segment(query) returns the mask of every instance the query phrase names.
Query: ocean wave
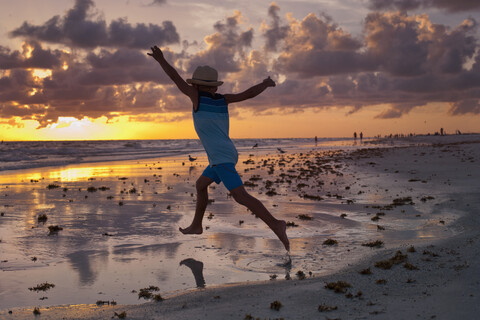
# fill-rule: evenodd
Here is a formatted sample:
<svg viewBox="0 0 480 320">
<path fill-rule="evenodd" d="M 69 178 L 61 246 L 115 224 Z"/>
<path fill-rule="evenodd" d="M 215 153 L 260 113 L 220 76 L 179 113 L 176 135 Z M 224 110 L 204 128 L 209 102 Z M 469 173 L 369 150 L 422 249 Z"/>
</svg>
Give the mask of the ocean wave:
<svg viewBox="0 0 480 320">
<path fill-rule="evenodd" d="M 142 159 L 204 152 L 200 141 L 196 139 L 173 139 L 171 140 L 133 140 L 65 141 L 8 141 L 0 144 L 0 171 L 64 165 L 87 162 L 126 160 Z M 284 139 L 232 139 L 240 152 L 250 152 L 256 149 L 266 151 L 281 148 L 288 150 L 290 148 L 310 148 L 316 146 L 313 139 L 300 138 Z M 351 139 L 341 138 L 324 138 L 318 140 L 318 144 L 328 145 L 332 143 L 340 145 L 346 141 L 351 143 Z"/>
</svg>

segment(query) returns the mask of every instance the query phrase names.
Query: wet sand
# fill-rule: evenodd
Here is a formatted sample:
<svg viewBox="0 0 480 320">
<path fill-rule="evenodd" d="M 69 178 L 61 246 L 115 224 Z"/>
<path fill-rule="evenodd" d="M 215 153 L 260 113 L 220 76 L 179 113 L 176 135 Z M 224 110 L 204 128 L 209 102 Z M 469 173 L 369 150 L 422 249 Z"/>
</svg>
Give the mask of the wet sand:
<svg viewBox="0 0 480 320">
<path fill-rule="evenodd" d="M 201 155 L 195 163 L 182 165 L 183 159 L 176 158 L 39 169 L 1 175 L 0 181 L 5 198 L 1 227 L 2 241 L 0 316 L 13 319 L 32 318 L 33 307 L 38 306 L 42 317 L 91 319 L 110 318 L 125 311 L 128 319 L 222 319 L 265 318 L 306 319 L 314 318 L 369 319 L 435 318 L 440 319 L 467 318 L 479 311 L 478 215 L 480 187 L 480 144 L 478 136 L 416 137 L 411 146 L 383 149 L 370 148 L 351 152 L 328 152 L 316 150 L 282 154 L 243 154 L 237 166 L 251 193 L 259 198 L 275 216 L 298 225 L 287 230 L 292 246 L 290 264 L 280 243 L 266 227 L 230 198 L 221 184 L 210 191 L 213 202 L 207 209 L 205 225 L 209 227 L 200 237 L 179 235 L 178 226 L 188 226 L 194 210 L 194 181 L 206 164 Z M 138 299 L 139 290 L 156 285 L 160 291 L 150 290 L 167 300 L 134 305 L 148 300 Z M 324 287 L 326 282 L 346 281 L 351 285 L 337 293 Z M 392 260 L 398 250 L 402 252 L 398 263 L 385 270 L 375 266 L 376 262 Z M 33 292 L 27 289 L 43 282 L 53 283 L 56 287 L 44 292 Z M 56 234 L 48 235 L 51 224 L 63 227 Z M 95 306 L 96 301 L 116 301 L 117 305 Z M 273 301 L 280 301 L 282 306 L 279 311 L 269 308 Z M 40 214 L 48 214 L 46 223 L 37 221 Z M 86 304 L 79 306 L 47 307 L 64 304 Z M 326 308 L 336 310 L 319 312 L 319 304 Z M 60 188 L 46 189 L 50 184 L 58 184 Z M 366 246 L 379 240 L 379 247 Z M 358 273 L 369 268 L 372 274 Z M 419 147 L 425 141 L 432 145 Z M 323 244 L 330 239 L 333 245 Z M 415 252 L 408 251 L 413 245 Z"/>
</svg>

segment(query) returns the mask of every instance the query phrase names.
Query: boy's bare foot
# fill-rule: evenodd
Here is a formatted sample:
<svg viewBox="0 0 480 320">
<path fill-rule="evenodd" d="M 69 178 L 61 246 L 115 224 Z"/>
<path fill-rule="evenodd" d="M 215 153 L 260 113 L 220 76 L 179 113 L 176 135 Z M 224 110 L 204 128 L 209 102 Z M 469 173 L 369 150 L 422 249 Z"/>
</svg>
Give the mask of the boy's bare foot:
<svg viewBox="0 0 480 320">
<path fill-rule="evenodd" d="M 183 233 L 184 234 L 202 234 L 203 232 L 203 228 L 201 226 L 199 227 L 190 226 L 186 228 L 179 228 L 179 231 Z"/>
<path fill-rule="evenodd" d="M 276 227 L 272 228 L 272 229 L 284 246 L 287 251 L 290 251 L 290 247 L 289 240 L 286 233 L 286 222 L 283 220 L 279 220 Z"/>
</svg>

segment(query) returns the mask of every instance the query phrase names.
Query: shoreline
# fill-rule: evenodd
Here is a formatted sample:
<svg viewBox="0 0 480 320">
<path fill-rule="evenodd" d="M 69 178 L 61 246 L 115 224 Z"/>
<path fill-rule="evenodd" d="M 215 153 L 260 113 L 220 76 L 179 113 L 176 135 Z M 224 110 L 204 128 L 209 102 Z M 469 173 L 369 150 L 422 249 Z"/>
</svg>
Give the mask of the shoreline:
<svg viewBox="0 0 480 320">
<path fill-rule="evenodd" d="M 408 261 L 421 270 L 408 270 L 399 265 L 394 265 L 392 270 L 381 270 L 374 267 L 372 261 L 379 259 L 388 259 L 398 250 L 388 242 L 385 249 L 372 249 L 374 256 L 366 261 L 361 261 L 332 275 L 308 278 L 308 269 L 304 269 L 307 280 L 267 281 L 260 284 L 253 283 L 228 285 L 219 287 L 208 287 L 199 291 L 187 292 L 158 303 L 149 303 L 138 305 L 124 305 L 96 307 L 92 310 L 92 305 L 39 308 L 43 315 L 53 319 L 65 317 L 83 319 L 102 317 L 111 318 L 115 313 L 126 311 L 128 319 L 154 318 L 158 312 L 162 314 L 162 319 L 173 319 L 178 317 L 219 319 L 242 318 L 249 314 L 253 317 L 270 318 L 280 317 L 300 319 L 321 316 L 362 319 L 373 317 L 380 319 L 397 319 L 392 312 L 402 312 L 402 316 L 408 311 L 411 318 L 429 319 L 434 316 L 438 319 L 451 319 L 455 312 L 460 315 L 471 315 L 478 310 L 479 301 L 475 294 L 479 288 L 479 277 L 474 274 L 480 264 L 474 253 L 478 252 L 478 232 L 474 228 L 480 225 L 478 217 L 479 200 L 461 188 L 461 194 L 463 198 L 449 206 L 448 195 L 432 208 L 438 211 L 434 216 L 425 218 L 426 224 L 445 218 L 445 228 L 434 227 L 439 232 L 443 229 L 457 229 L 458 233 L 443 240 L 426 240 L 424 245 L 415 245 L 417 253 L 408 253 Z M 436 178 L 425 167 L 426 172 L 414 172 L 412 180 L 418 180 L 418 186 L 424 181 L 437 185 L 444 180 L 460 186 L 465 182 L 459 178 L 455 181 L 449 175 Z M 440 307 L 452 307 L 459 302 L 455 295 L 450 297 L 447 291 L 458 292 L 452 281 L 464 284 L 469 291 L 463 302 L 469 304 L 461 310 L 441 311 L 447 314 L 439 314 Z M 360 153 L 355 165 L 366 172 L 372 172 L 369 177 L 375 181 L 375 172 L 393 172 L 384 170 L 382 160 L 372 166 L 371 155 L 364 155 Z M 350 281 L 353 287 L 346 291 L 354 296 L 348 299 L 344 294 L 337 294 L 323 288 L 325 281 Z M 10 308 L 13 312 L 11 319 L 18 319 L 23 316 L 31 318 L 33 309 Z M 445 213 L 455 206 L 468 214 L 450 221 Z M 392 162 L 398 150 L 385 152 L 381 157 L 393 157 L 385 166 L 394 166 L 400 173 L 411 174 Z M 450 147 L 445 144 L 439 147 L 432 146 L 427 151 L 436 148 L 444 148 L 436 151 L 440 156 L 459 153 L 458 149 L 442 152 Z M 339 307 L 335 311 L 320 313 L 317 309 L 320 303 Z M 279 311 L 269 309 L 269 304 L 276 299 L 284 305 Z M 476 182 L 473 191 L 478 190 L 478 171 L 471 173 L 471 177 L 461 177 Z M 373 275 L 359 275 L 358 268 L 371 268 Z M 377 275 L 388 280 L 385 285 L 376 285 Z M 421 304 L 426 300 L 431 301 L 431 305 L 427 309 Z M 362 186 L 351 185 L 353 195 Z M 9 317 L 8 310 L 0 310 L 0 315 Z M 415 281 L 406 285 L 407 277 L 415 277 Z M 440 285 L 445 281 L 449 286 L 444 290 Z M 408 245 L 404 244 L 401 250 L 405 254 Z M 447 300 L 439 303 L 438 299 L 451 299 L 452 305 Z M 298 262 L 294 261 L 294 271 L 298 269 Z M 399 297 L 405 301 L 397 302 L 394 297 Z M 400 184 L 396 189 L 403 190 L 404 186 Z M 419 197 L 424 195 L 423 191 L 417 192 Z M 404 182 L 409 186 L 417 182 Z M 436 243 L 434 247 L 429 247 L 432 241 Z M 392 184 L 392 193 L 397 192 Z M 357 201 L 363 201 L 360 194 Z M 294 291 L 289 293 L 282 292 L 287 290 Z M 444 270 L 451 272 L 443 275 Z M 290 274 L 294 280 L 296 274 Z M 407 302 L 413 307 L 406 307 Z M 424 250 L 431 253 L 422 254 Z M 414 289 L 420 292 L 417 296 Z M 370 185 L 368 178 L 365 183 Z M 417 156 L 417 161 L 423 160 Z M 381 289 L 383 293 L 376 293 Z M 413 301 L 413 295 L 417 300 Z"/>
<path fill-rule="evenodd" d="M 150 302 L 133 305 L 99 306 L 94 304 L 86 305 L 66 305 L 40 308 L 41 318 L 56 319 L 83 319 L 118 318 L 114 316 L 126 311 L 126 319 L 248 319 L 265 318 L 308 319 L 322 317 L 345 319 L 468 319 L 480 312 L 480 276 L 476 271 L 480 265 L 479 249 L 480 243 L 480 234 L 476 232 L 472 234 L 462 234 L 438 243 L 415 247 L 416 252 L 408 254 L 406 248 L 386 249 L 376 253 L 372 259 L 363 260 L 332 275 L 303 279 L 279 280 L 248 283 L 230 284 L 185 292 L 159 302 Z M 408 270 L 400 265 L 396 265 L 390 270 L 382 270 L 372 266 L 372 262 L 391 258 L 398 249 L 408 256 L 407 261 L 420 270 Z M 33 308 L 9 308 L 14 312 L 9 315 L 7 310 L 0 310 L 0 315 L 8 319 L 32 319 Z M 352 286 L 344 292 L 338 293 L 325 288 L 326 283 L 339 281 L 347 282 Z M 279 311 L 269 308 L 274 301 L 280 301 L 282 306 Z M 358 272 L 369 267 L 374 275 L 363 275 Z M 331 311 L 318 311 L 319 306 L 337 308 Z M 386 280 L 385 284 L 376 284 L 377 280 Z M 480 226 L 480 221 L 476 219 L 475 223 Z"/>
</svg>

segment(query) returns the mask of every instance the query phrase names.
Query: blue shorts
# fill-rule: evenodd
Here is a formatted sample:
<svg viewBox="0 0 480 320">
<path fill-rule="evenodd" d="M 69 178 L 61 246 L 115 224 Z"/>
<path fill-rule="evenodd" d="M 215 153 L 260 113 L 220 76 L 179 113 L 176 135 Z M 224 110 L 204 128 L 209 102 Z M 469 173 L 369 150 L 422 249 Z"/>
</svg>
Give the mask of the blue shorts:
<svg viewBox="0 0 480 320">
<path fill-rule="evenodd" d="M 207 177 L 215 181 L 218 185 L 221 181 L 229 191 L 243 185 L 243 183 L 240 177 L 235 168 L 235 164 L 231 163 L 224 163 L 216 165 L 207 167 L 202 174 L 202 175 Z"/>
</svg>

